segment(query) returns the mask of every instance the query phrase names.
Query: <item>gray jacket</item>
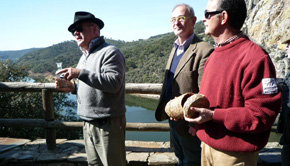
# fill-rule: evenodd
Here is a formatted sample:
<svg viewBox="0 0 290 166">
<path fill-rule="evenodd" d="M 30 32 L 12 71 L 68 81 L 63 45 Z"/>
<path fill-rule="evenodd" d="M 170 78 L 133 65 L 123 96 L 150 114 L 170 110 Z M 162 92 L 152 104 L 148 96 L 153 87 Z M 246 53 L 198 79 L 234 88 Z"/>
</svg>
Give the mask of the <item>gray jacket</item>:
<svg viewBox="0 0 290 166">
<path fill-rule="evenodd" d="M 81 69 L 81 72 L 78 78 L 77 98 L 78 104 L 78 114 L 82 119 L 87 120 L 92 120 L 100 118 L 113 117 L 124 115 L 126 110 L 125 105 L 125 60 L 123 55 L 118 48 L 112 45 L 106 43 L 102 37 L 100 37 L 97 39 L 92 41 L 90 45 L 89 55 L 84 54 L 82 55 L 76 68 Z"/>
</svg>

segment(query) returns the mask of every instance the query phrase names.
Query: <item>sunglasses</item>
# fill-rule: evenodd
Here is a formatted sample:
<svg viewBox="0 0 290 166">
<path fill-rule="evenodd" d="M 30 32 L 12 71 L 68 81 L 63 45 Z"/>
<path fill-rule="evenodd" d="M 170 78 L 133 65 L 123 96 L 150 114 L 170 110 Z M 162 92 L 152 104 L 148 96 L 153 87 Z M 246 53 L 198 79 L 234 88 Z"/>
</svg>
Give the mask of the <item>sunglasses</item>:
<svg viewBox="0 0 290 166">
<path fill-rule="evenodd" d="M 210 12 L 206 10 L 205 9 L 204 16 L 206 19 L 210 19 L 212 15 L 218 14 L 224 11 L 222 10 L 216 11 L 212 11 Z"/>
<path fill-rule="evenodd" d="M 82 32 L 83 30 L 82 26 L 81 25 L 77 25 L 73 30 L 72 28 L 72 32 L 71 32 L 74 37 L 74 32 L 77 31 L 78 32 Z"/>
</svg>

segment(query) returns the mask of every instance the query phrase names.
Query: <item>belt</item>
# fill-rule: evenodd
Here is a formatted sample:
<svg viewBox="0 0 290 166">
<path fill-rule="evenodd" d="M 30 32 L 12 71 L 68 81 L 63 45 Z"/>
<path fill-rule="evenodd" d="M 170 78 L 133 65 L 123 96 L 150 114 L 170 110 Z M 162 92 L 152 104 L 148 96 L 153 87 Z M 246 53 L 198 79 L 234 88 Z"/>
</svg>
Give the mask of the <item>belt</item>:
<svg viewBox="0 0 290 166">
<path fill-rule="evenodd" d="M 101 118 L 90 120 L 83 120 L 84 122 L 91 123 L 105 124 L 106 123 L 110 120 L 110 117 L 104 117 L 106 118 Z"/>
</svg>

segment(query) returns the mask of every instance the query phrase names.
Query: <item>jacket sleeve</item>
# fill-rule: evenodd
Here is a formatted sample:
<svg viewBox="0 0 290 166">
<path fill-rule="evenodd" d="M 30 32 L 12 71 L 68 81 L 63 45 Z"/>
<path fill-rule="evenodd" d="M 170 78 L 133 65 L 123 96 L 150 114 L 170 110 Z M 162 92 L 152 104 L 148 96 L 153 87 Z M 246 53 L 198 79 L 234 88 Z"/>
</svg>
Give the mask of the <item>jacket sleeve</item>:
<svg viewBox="0 0 290 166">
<path fill-rule="evenodd" d="M 268 56 L 265 57 L 257 61 L 252 61 L 244 71 L 244 75 L 241 84 L 242 89 L 241 89 L 243 97 L 244 102 L 244 106 L 242 107 L 216 108 L 214 112 L 213 118 L 214 122 L 221 123 L 229 130 L 233 132 L 242 133 L 258 133 L 270 130 L 280 109 L 281 103 L 281 92 L 277 91 L 275 93 L 275 85 L 277 89 L 277 86 L 274 66 Z M 265 83 L 262 83 L 264 79 L 268 78 L 272 78 L 273 82 L 273 89 L 270 88 L 270 93 L 265 93 L 269 85 L 265 85 Z"/>
<path fill-rule="evenodd" d="M 200 54 L 202 55 L 199 66 L 198 71 L 198 86 L 200 89 L 200 86 L 204 70 L 204 67 L 206 62 L 210 55 L 213 51 L 213 50 L 206 42 L 206 46 L 201 49 L 201 53 Z"/>
<path fill-rule="evenodd" d="M 78 79 L 81 80 L 90 86 L 108 93 L 115 93 L 119 91 L 119 90 L 123 85 L 123 81 L 125 78 L 125 60 L 121 52 L 117 49 L 108 49 L 105 53 L 105 55 L 102 61 L 100 72 L 92 72 L 83 68 L 81 72 Z"/>
</svg>

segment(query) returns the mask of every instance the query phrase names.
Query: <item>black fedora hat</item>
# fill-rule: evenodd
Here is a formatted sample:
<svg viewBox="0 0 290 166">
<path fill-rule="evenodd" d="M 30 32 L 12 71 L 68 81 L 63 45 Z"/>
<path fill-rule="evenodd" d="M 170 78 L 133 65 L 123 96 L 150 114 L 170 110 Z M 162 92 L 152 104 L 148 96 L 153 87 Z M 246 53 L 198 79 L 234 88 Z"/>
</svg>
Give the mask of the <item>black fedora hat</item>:
<svg viewBox="0 0 290 166">
<path fill-rule="evenodd" d="M 85 21 L 88 21 L 96 23 L 101 30 L 104 26 L 104 22 L 101 19 L 97 18 L 92 14 L 88 12 L 80 11 L 76 12 L 75 11 L 74 22 L 74 23 L 69 26 L 68 30 L 69 32 L 73 32 L 73 31 L 78 24 Z"/>
</svg>

